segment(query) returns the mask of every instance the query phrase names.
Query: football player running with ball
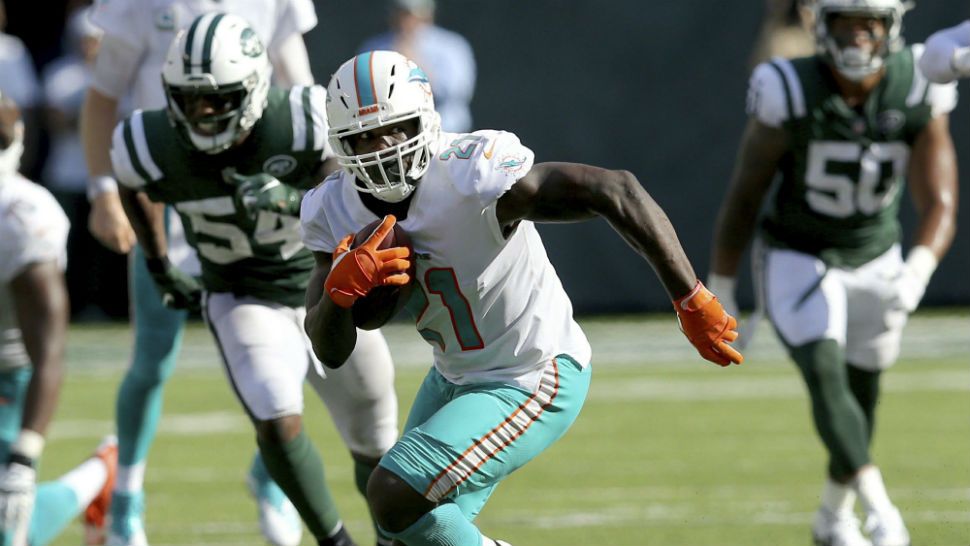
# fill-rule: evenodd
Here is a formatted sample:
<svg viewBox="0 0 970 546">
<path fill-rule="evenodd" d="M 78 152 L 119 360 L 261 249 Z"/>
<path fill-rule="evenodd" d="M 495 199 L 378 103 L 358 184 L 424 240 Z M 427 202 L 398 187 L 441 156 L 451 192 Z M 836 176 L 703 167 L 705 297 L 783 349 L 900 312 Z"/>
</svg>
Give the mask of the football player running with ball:
<svg viewBox="0 0 970 546">
<path fill-rule="evenodd" d="M 777 58 L 756 67 L 751 78 L 748 109 L 751 116 L 741 142 L 732 182 L 717 222 L 709 286 L 723 297 L 725 308 L 733 309 L 734 280 L 743 251 L 756 230 L 756 215 L 778 173 L 780 179 L 758 228 L 762 248 L 755 249 L 756 285 L 774 327 L 802 375 L 808 389 L 815 426 L 829 456 L 826 482 L 812 531 L 817 545 L 909 546 L 909 534 L 896 506 L 892 503 L 870 453 L 881 375 L 899 356 L 901 333 L 909 313 L 916 309 L 939 259 L 946 253 L 954 237 L 957 200 L 956 160 L 947 117 L 956 104 L 955 87 L 929 83 L 917 67 L 923 46 L 903 47 L 900 33 L 905 7 L 900 0 L 818 0 L 815 5 L 818 55 L 789 61 Z M 900 244 L 899 207 L 906 183 L 920 219 L 904 261 Z M 853 509 L 858 497 L 867 517 L 864 537 Z"/>
<path fill-rule="evenodd" d="M 189 243 L 197 250 L 202 264 L 202 311 L 222 355 L 230 384 L 255 426 L 258 445 L 269 473 L 290 498 L 319 545 L 353 545 L 343 526 L 324 479 L 323 465 L 303 426 L 303 379 L 308 379 L 329 409 L 336 426 L 352 455 L 361 492 L 376 462 L 393 443 L 397 434 L 397 412 L 390 355 L 378 332 L 361 332 L 373 342 L 353 355 L 350 367 L 324 376 L 303 329 L 303 299 L 314 259 L 300 240 L 298 212 L 303 191 L 321 181 L 326 151 L 325 88 L 298 86 L 288 90 L 270 87 L 270 66 L 264 46 L 245 20 L 235 15 L 214 12 L 200 16 L 172 42 L 162 73 L 168 104 L 167 109 L 136 111 L 114 129 L 111 156 L 124 207 L 146 256 L 148 268 L 162 294 L 177 305 L 186 307 L 199 297 L 198 284 L 167 261 L 163 203 L 172 205 L 183 221 Z"/>
<path fill-rule="evenodd" d="M 582 408 L 589 386 L 591 350 L 583 331 L 573 319 L 571 304 L 545 252 L 534 222 L 561 222 L 603 217 L 654 269 L 673 301 L 685 333 L 703 357 L 724 367 L 743 358 L 728 344 L 736 337 L 735 322 L 697 278 L 666 215 L 631 173 L 572 163 L 534 163 L 534 154 L 512 133 L 488 130 L 464 134 L 441 132 L 428 79 L 416 64 L 396 52 L 374 50 L 345 61 L 328 84 L 329 142 L 343 168 L 305 196 L 301 213 L 305 244 L 314 251 L 316 265 L 307 294 L 307 328 L 318 358 L 331 369 L 344 365 L 357 339 L 351 309 L 355 301 L 380 285 L 414 282 L 410 301 L 419 334 L 433 347 L 434 363 L 417 394 L 402 437 L 383 458 L 368 483 L 367 499 L 380 528 L 407 546 L 457 546 L 506 544 L 486 537 L 472 524 L 497 484 L 544 450 L 565 433 Z M 372 251 L 396 220 L 413 243 L 413 256 L 406 247 Z M 367 243 L 348 249 L 354 233 L 379 218 L 385 219 Z M 412 259 L 416 264 L 415 279 L 404 278 Z"/>
</svg>

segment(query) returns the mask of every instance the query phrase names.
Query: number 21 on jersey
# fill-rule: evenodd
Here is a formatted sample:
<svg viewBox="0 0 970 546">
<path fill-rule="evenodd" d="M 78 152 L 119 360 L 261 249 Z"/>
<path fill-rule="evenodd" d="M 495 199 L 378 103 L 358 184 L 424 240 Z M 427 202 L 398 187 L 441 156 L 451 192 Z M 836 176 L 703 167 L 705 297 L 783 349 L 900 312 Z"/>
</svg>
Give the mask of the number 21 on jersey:
<svg viewBox="0 0 970 546">
<path fill-rule="evenodd" d="M 415 282 L 417 290 L 412 292 L 412 299 L 408 305 L 419 323 L 430 305 L 440 303 L 448 312 L 454 334 L 462 351 L 476 350 L 484 348 L 484 343 L 478 331 L 471 308 L 465 296 L 461 293 L 457 277 L 453 268 L 431 268 L 425 273 L 424 282 Z M 426 340 L 439 346 L 442 351 L 446 349 L 446 341 L 441 332 L 430 328 L 419 328 L 420 335 Z"/>
</svg>

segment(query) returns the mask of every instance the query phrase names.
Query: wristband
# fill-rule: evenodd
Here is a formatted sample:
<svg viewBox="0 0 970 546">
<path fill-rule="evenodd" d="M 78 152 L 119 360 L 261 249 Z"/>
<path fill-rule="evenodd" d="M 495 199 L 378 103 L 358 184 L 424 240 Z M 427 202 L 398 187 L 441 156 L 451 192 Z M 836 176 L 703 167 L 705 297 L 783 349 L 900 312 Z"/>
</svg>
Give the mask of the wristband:
<svg viewBox="0 0 970 546">
<path fill-rule="evenodd" d="M 924 287 L 927 285 L 938 264 L 938 260 L 936 256 L 929 247 L 922 245 L 918 245 L 911 248 L 906 260 L 906 265 L 917 277 L 922 283 Z"/>
<path fill-rule="evenodd" d="M 10 447 L 11 458 L 17 455 L 24 459 L 32 461 L 39 458 L 43 450 L 45 443 L 44 436 L 37 432 L 29 429 L 22 429 L 17 439 Z"/>
<path fill-rule="evenodd" d="M 108 192 L 118 193 L 118 185 L 116 180 L 110 176 L 104 175 L 92 177 L 88 182 L 87 187 L 87 198 L 89 202 L 94 201 L 101 194 Z"/>
</svg>

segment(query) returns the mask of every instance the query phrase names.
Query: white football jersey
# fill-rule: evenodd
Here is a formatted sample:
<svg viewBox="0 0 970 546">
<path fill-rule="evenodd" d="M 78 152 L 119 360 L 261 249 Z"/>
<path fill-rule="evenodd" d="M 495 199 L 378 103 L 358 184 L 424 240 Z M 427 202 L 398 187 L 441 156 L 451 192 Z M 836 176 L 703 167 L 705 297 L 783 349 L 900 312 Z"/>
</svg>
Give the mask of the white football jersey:
<svg viewBox="0 0 970 546">
<path fill-rule="evenodd" d="M 121 75 L 113 74 L 113 78 L 126 78 L 132 93 L 133 108 L 151 109 L 164 108 L 166 103 L 160 74 L 168 48 L 178 31 L 191 23 L 197 16 L 210 11 L 219 11 L 237 14 L 247 20 L 271 53 L 295 33 L 303 34 L 314 27 L 318 20 L 311 0 L 98 0 L 91 14 L 92 22 L 105 31 L 105 39 L 118 40 L 125 45 L 125 59 L 115 64 L 131 64 L 132 73 Z M 92 85 L 110 96 L 118 97 L 115 90 L 100 88 L 105 85 L 95 80 Z M 129 59 L 137 62 L 128 63 Z"/>
<path fill-rule="evenodd" d="M 522 221 L 506 240 L 496 217 L 496 200 L 532 168 L 534 155 L 513 133 L 485 130 L 469 134 L 441 133 L 430 167 L 418 183 L 406 218 L 399 223 L 413 241 L 417 280 L 410 305 L 416 315 L 416 329 L 433 346 L 435 367 L 446 379 L 457 384 L 502 382 L 533 390 L 542 370 L 553 357 L 565 353 L 586 366 L 592 353 L 585 335 L 574 319 L 571 305 L 532 222 Z M 332 252 L 339 240 L 378 218 L 362 204 L 352 176 L 341 170 L 305 196 L 300 214 L 305 245 L 313 251 Z"/>
<path fill-rule="evenodd" d="M 66 268 L 66 246 L 69 224 L 66 215 L 49 191 L 15 173 L 3 178 L 0 182 L 0 372 L 17 367 L 29 365 L 29 360 L 23 345 L 12 300 L 8 288 L 8 283 L 23 271 L 28 265 L 55 260 L 61 269 Z"/>
</svg>

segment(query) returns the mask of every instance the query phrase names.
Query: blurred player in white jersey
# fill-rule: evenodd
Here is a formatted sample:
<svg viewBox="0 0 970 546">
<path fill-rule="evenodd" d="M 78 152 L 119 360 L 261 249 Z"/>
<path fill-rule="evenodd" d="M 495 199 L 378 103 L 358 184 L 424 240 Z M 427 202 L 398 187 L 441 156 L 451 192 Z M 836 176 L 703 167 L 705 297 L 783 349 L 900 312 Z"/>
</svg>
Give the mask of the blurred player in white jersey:
<svg viewBox="0 0 970 546">
<path fill-rule="evenodd" d="M 925 44 L 926 48 L 919 63 L 920 69 L 929 80 L 938 83 L 947 83 L 957 79 L 970 77 L 970 20 L 966 20 L 958 25 L 937 31 L 928 38 Z"/>
<path fill-rule="evenodd" d="M 327 108 L 332 146 L 343 169 L 306 195 L 300 212 L 305 244 L 315 252 L 316 266 L 307 292 L 307 330 L 319 359 L 329 367 L 341 367 L 352 349 L 356 335 L 350 307 L 377 286 L 407 283 L 411 259 L 417 267 L 410 302 L 419 334 L 433 346 L 434 365 L 417 394 L 402 436 L 371 476 L 367 493 L 371 510 L 383 530 L 407 546 L 492 546 L 505 543 L 485 537 L 472 522 L 499 482 L 547 448 L 568 430 L 583 405 L 589 386 L 591 350 L 533 223 L 579 221 L 601 216 L 652 266 L 673 301 L 684 332 L 703 357 L 724 367 L 743 358 L 728 344 L 736 337 L 735 322 L 697 278 L 666 215 L 631 173 L 572 163 L 534 163 L 534 154 L 512 133 L 488 130 L 462 134 L 441 132 L 428 79 L 419 66 L 396 52 L 374 51 L 358 55 L 341 66 L 329 83 Z M 375 251 L 396 220 L 413 242 L 413 257 L 406 246 Z M 384 221 L 366 243 L 349 250 L 352 234 L 381 217 Z"/>
<path fill-rule="evenodd" d="M 119 118 L 118 102 L 130 92 L 133 108 L 160 109 L 166 106 L 160 70 L 168 47 L 177 33 L 199 15 L 213 10 L 234 13 L 253 23 L 253 28 L 266 47 L 278 82 L 284 86 L 313 84 L 302 34 L 316 25 L 316 14 L 310 0 L 150 0 L 103 0 L 96 4 L 91 19 L 105 32 L 82 113 L 81 130 L 90 175 L 88 194 L 93 206 L 88 225 L 95 237 L 109 248 L 124 254 L 134 248 L 135 236 L 121 207 L 109 157 L 111 132 Z M 165 308 L 147 270 L 142 252 L 136 247 L 131 267 L 135 338 L 132 362 L 119 391 L 116 410 L 119 442 L 119 473 L 113 510 L 111 542 L 117 545 L 145 545 L 142 516 L 144 505 L 143 485 L 146 460 L 161 412 L 163 385 L 174 369 L 187 311 Z M 295 509 L 269 477 L 258 454 L 251 467 L 248 482 L 250 490 L 257 497 L 262 531 L 271 543 L 283 546 L 299 544 L 301 526 Z M 191 274 L 199 273 L 198 260 L 185 242 L 177 215 L 169 214 L 169 256 L 176 265 Z"/>
<path fill-rule="evenodd" d="M 0 95 L 0 544 L 18 546 L 43 546 L 53 540 L 75 516 L 83 511 L 90 530 L 88 544 L 100 544 L 118 454 L 113 440 L 106 441 L 94 456 L 56 481 L 36 485 L 36 466 L 45 446 L 45 435 L 57 405 L 64 368 L 63 363 L 69 307 L 63 272 L 66 265 L 66 243 L 70 224 L 53 196 L 43 188 L 16 173 L 23 150 L 23 126 L 17 106 L 10 99 Z"/>
</svg>

